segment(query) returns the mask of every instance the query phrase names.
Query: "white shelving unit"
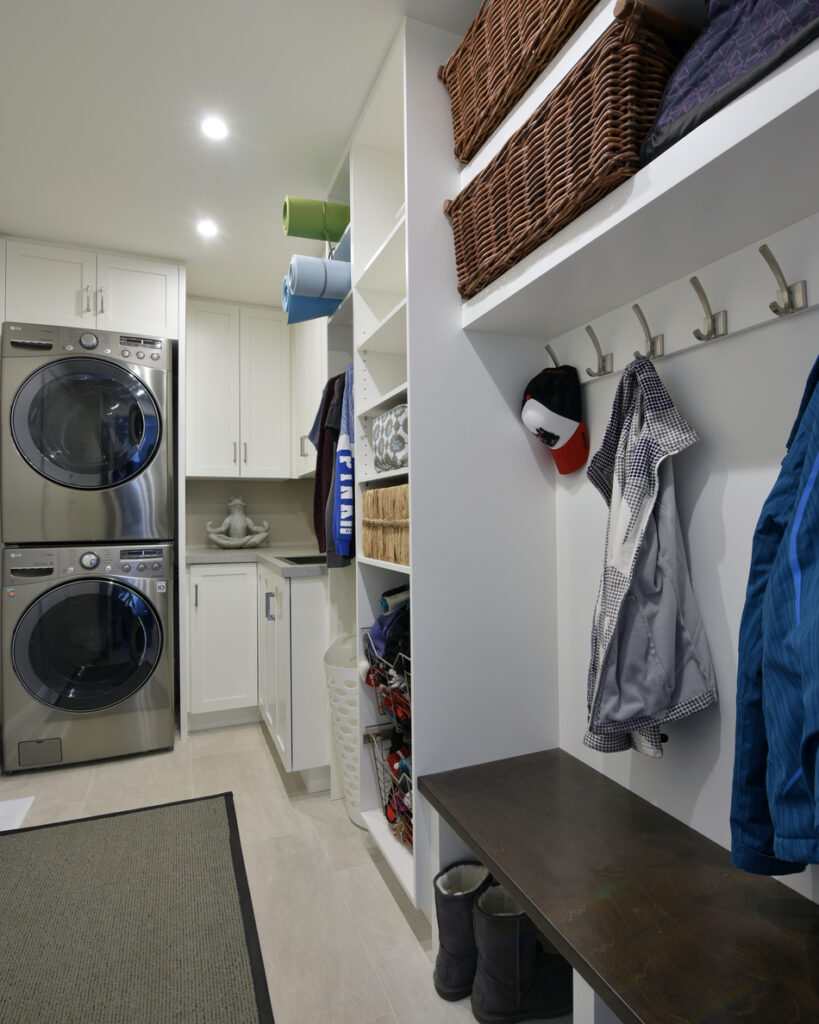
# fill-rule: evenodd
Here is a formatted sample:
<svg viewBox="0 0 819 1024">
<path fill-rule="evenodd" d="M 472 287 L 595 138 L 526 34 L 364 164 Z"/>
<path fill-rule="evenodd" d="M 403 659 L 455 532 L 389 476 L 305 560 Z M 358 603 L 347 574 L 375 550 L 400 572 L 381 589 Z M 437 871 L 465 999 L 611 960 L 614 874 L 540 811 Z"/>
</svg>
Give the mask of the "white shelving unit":
<svg viewBox="0 0 819 1024">
<path fill-rule="evenodd" d="M 812 214 L 816 208 L 815 168 L 819 165 L 819 134 L 811 129 L 819 117 L 819 44 L 817 40 L 684 138 L 463 305 L 461 319 L 463 328 L 533 338 L 553 338 L 664 284 Z M 558 59 L 546 69 L 515 110 L 461 174 L 460 189 L 472 179 L 539 104 L 611 20 L 611 3 L 589 20 Z"/>
<path fill-rule="evenodd" d="M 381 593 L 409 581 L 411 585 L 413 848 L 395 837 L 385 819 L 368 746 L 362 744 L 361 807 L 373 837 L 412 901 L 431 915 L 435 824 L 415 785 L 418 775 L 555 745 L 557 736 L 556 693 L 541 682 L 557 661 L 540 624 L 553 598 L 543 594 L 543 576 L 519 580 L 519 565 L 533 559 L 546 566 L 554 562 L 553 511 L 518 436 L 522 425 L 507 418 L 521 386 L 502 353 L 480 351 L 461 328 L 451 231 L 442 204 L 457 192 L 460 169 L 453 156 L 449 98 L 436 73 L 459 44 L 459 37 L 408 19 L 389 53 L 351 142 L 356 443 L 357 537 L 361 536 L 361 497 L 365 489 L 408 481 L 410 498 L 410 566 L 358 556 L 355 563 L 358 628 L 369 626 L 379 614 Z M 369 430 L 372 417 L 404 401 L 409 407 L 410 467 L 396 473 L 375 473 L 370 457 Z M 380 722 L 371 688 L 361 683 L 359 720 L 362 729 Z M 524 355 L 524 374 L 540 370 L 538 353 Z M 493 558 L 489 573 L 486 554 L 501 544 L 505 558 Z M 496 535 L 499 521 L 505 525 L 503 538 Z"/>
</svg>

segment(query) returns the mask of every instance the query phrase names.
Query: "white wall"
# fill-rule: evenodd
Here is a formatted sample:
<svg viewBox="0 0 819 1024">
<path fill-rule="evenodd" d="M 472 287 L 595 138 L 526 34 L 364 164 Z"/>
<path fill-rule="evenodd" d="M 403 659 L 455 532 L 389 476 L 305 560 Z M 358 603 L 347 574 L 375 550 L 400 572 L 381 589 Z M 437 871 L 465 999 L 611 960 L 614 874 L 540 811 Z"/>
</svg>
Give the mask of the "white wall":
<svg viewBox="0 0 819 1024">
<path fill-rule="evenodd" d="M 678 507 L 688 547 L 692 581 L 704 619 L 719 686 L 719 705 L 668 727 L 663 759 L 656 760 L 634 753 L 602 754 L 583 747 L 590 629 L 602 565 L 607 509 L 583 472 L 558 479 L 556 490 L 557 580 L 561 747 L 726 847 L 730 845 L 729 818 L 734 746 L 737 645 L 754 529 L 762 505 L 775 480 L 809 371 L 816 357 L 819 316 L 814 310 L 780 321 L 767 309 L 776 292 L 775 280 L 754 245 L 705 268 L 695 268 L 715 310 L 728 308 L 728 332 L 750 328 L 724 340 L 698 344 L 690 332 L 701 325 L 702 309 L 687 277 L 639 299 L 654 334 L 664 331 L 666 356 L 654 364 L 677 407 L 699 434 L 700 441 L 674 460 Z M 602 440 L 621 370 L 642 344 L 642 330 L 629 304 L 593 323 L 604 351 L 614 351 L 615 374 L 593 381 L 585 376 L 585 366 L 595 364 L 594 350 L 582 327 L 554 340 L 552 344 L 562 361 L 575 363 L 586 383 L 583 388 L 584 411 L 594 453 Z M 807 278 L 809 301 L 819 299 L 819 256 L 814 245 L 819 215 L 767 239 L 789 282 Z M 787 880 L 802 893 L 819 901 L 819 868 Z"/>
<path fill-rule="evenodd" d="M 227 513 L 227 504 L 230 497 L 241 496 L 247 504 L 247 513 L 258 526 L 262 520 L 270 523 L 269 544 L 292 543 L 308 547 L 317 545 L 312 526 L 313 478 L 283 481 L 206 479 L 189 479 L 186 483 L 186 511 L 187 543 L 190 548 L 209 544 L 206 528 L 207 521 L 221 522 Z"/>
</svg>

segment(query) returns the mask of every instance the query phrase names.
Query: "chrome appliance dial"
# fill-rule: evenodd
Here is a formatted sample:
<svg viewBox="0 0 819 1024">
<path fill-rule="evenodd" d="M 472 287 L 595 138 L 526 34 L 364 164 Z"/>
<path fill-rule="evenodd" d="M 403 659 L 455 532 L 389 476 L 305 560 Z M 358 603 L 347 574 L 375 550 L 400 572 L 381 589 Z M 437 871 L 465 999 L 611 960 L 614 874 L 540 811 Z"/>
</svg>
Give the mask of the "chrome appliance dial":
<svg viewBox="0 0 819 1024">
<path fill-rule="evenodd" d="M 96 568 L 100 561 L 99 556 L 94 551 L 89 551 L 81 554 L 79 561 L 81 566 L 86 569 L 92 569 Z"/>
<path fill-rule="evenodd" d="M 90 350 L 96 348 L 99 344 L 99 340 L 96 335 L 90 332 L 85 332 L 80 335 L 79 340 L 81 346 L 85 349 Z"/>
</svg>

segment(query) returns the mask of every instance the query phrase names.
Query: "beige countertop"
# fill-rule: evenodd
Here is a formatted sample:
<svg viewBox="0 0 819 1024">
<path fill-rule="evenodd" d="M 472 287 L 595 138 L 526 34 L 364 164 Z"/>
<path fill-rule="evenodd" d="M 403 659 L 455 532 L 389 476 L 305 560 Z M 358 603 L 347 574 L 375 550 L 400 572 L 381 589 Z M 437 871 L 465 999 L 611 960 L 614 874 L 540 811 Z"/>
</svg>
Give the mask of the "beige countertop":
<svg viewBox="0 0 819 1024">
<path fill-rule="evenodd" d="M 190 545 L 186 548 L 185 561 L 187 565 L 223 563 L 263 563 L 280 575 L 288 577 L 298 577 L 322 575 L 327 572 L 326 560 L 314 548 L 301 544 L 277 544 L 261 546 L 256 548 L 232 548 L 224 549 L 214 545 Z M 315 564 L 290 564 L 286 559 L 296 556 L 307 556 L 322 557 L 322 562 Z"/>
</svg>

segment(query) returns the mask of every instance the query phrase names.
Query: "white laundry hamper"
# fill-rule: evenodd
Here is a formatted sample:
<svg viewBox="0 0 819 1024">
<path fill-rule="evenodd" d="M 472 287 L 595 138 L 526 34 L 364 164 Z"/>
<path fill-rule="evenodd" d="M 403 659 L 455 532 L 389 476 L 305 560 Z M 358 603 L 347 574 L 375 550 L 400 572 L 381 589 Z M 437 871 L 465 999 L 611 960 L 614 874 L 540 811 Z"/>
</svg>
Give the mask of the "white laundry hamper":
<svg viewBox="0 0 819 1024">
<path fill-rule="evenodd" d="M 337 638 L 326 651 L 324 657 L 325 675 L 328 687 L 332 738 L 338 767 L 341 778 L 346 811 L 351 821 L 362 829 L 367 827 L 361 814 L 359 801 L 360 753 L 361 740 L 358 727 L 358 690 L 359 686 L 358 659 L 355 634 L 346 634 Z"/>
</svg>

